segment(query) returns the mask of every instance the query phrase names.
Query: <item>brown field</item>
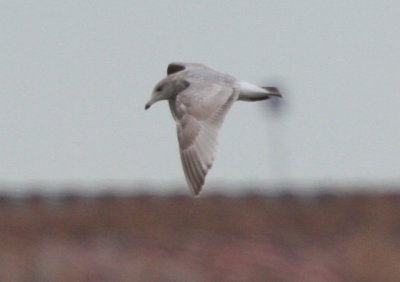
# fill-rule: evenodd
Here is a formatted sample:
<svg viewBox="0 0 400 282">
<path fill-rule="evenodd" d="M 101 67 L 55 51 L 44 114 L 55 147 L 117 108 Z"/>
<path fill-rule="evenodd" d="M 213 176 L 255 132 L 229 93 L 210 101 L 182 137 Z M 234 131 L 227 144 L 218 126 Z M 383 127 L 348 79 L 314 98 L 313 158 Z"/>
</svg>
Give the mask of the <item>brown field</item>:
<svg viewBox="0 0 400 282">
<path fill-rule="evenodd" d="M 0 281 L 314 281 L 400 281 L 400 196 L 395 194 L 334 196 L 326 194 L 315 197 L 299 197 L 288 195 L 273 197 L 250 195 L 239 197 L 212 196 L 195 198 L 180 196 L 160 197 L 144 196 L 118 197 L 110 195 L 96 198 L 85 198 L 70 196 L 57 200 L 48 200 L 34 195 L 23 200 L 14 200 L 6 197 L 0 198 Z"/>
</svg>

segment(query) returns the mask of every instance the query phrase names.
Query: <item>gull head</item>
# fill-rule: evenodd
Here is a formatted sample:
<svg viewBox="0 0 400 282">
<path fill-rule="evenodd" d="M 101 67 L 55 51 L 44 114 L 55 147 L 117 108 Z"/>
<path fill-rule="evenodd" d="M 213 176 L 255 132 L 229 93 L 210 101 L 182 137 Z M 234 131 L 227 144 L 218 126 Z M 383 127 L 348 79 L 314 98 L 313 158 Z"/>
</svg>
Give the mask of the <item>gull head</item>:
<svg viewBox="0 0 400 282">
<path fill-rule="evenodd" d="M 183 79 L 181 79 L 176 75 L 169 75 L 158 83 L 157 84 L 154 88 L 153 93 L 152 91 L 151 99 L 147 102 L 145 106 L 145 110 L 149 109 L 153 104 L 161 100 L 167 100 L 175 98 L 177 94 L 178 94 L 189 86 L 189 83 Z"/>
</svg>

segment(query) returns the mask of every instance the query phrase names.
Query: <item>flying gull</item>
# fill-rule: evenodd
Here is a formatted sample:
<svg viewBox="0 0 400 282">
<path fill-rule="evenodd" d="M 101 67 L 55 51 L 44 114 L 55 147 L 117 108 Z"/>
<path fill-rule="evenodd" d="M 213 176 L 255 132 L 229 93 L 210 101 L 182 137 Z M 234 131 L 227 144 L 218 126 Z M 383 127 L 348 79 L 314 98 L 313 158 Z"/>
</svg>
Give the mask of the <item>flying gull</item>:
<svg viewBox="0 0 400 282">
<path fill-rule="evenodd" d="M 219 72 L 202 64 L 192 63 L 170 63 L 167 69 L 167 77 L 160 81 L 155 87 L 150 100 L 145 106 L 146 111 L 153 104 L 161 100 L 168 100 L 171 112 L 176 123 L 181 159 L 185 176 L 192 193 L 198 196 L 204 184 L 206 175 L 213 163 L 217 145 L 217 136 L 226 114 L 235 101 L 258 101 L 268 99 L 272 96 L 282 97 L 279 91 L 276 87 L 260 87 L 247 82 L 238 80 L 230 75 Z"/>
</svg>

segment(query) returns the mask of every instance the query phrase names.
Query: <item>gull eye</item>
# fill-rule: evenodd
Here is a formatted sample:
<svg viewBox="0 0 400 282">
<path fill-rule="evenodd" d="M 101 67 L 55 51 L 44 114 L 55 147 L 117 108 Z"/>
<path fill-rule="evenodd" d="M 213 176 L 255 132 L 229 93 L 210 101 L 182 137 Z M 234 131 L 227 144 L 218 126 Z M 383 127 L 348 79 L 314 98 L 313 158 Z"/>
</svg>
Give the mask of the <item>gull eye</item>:
<svg viewBox="0 0 400 282">
<path fill-rule="evenodd" d="M 162 91 L 162 86 L 158 86 L 156 89 L 157 93 L 158 92 Z"/>
</svg>

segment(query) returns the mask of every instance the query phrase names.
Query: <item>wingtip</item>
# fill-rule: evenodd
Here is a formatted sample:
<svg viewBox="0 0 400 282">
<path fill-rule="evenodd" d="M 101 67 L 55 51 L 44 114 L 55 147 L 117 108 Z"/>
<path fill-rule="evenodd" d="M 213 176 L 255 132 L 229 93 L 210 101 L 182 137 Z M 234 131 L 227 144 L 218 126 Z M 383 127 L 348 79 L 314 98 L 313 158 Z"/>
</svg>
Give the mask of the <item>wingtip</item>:
<svg viewBox="0 0 400 282">
<path fill-rule="evenodd" d="M 172 63 L 170 63 L 167 68 L 167 75 L 170 75 L 183 70 L 185 69 L 185 66 L 183 64 L 174 62 Z"/>
<path fill-rule="evenodd" d="M 200 193 L 202 190 L 202 186 L 198 187 L 194 187 L 194 186 L 189 184 L 189 186 L 191 193 L 193 197 L 199 197 Z"/>
<path fill-rule="evenodd" d="M 271 97 L 272 96 L 282 97 L 282 95 L 278 88 L 274 87 L 261 87 L 266 90 L 270 93 Z"/>
</svg>

